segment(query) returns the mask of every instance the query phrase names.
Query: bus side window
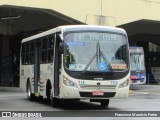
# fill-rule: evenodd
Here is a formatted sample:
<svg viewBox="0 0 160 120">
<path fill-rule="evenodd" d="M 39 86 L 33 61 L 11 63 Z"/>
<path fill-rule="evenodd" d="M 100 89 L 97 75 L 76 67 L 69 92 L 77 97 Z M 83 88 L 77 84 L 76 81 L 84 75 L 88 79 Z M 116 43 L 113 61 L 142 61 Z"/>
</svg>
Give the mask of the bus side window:
<svg viewBox="0 0 160 120">
<path fill-rule="evenodd" d="M 47 37 L 46 37 L 42 39 L 42 63 L 47 63 L 48 62 L 47 57 L 48 56 L 47 53 L 47 47 L 48 41 Z"/>
<path fill-rule="evenodd" d="M 48 47 L 49 49 L 52 48 L 53 50 L 54 46 L 54 36 L 50 36 L 49 39 L 48 43 Z"/>
<path fill-rule="evenodd" d="M 26 45 L 25 58 L 25 64 L 29 64 L 29 42 L 27 42 Z"/>
<path fill-rule="evenodd" d="M 30 42 L 30 48 L 29 53 L 30 57 L 29 55 L 29 60 L 30 64 L 33 64 L 34 62 L 34 42 Z"/>
<path fill-rule="evenodd" d="M 25 62 L 25 43 L 23 43 L 22 46 L 22 50 L 21 53 L 22 51 L 21 55 L 22 63 L 24 66 Z"/>
<path fill-rule="evenodd" d="M 52 62 L 53 61 L 54 49 L 53 50 L 54 46 L 54 36 L 50 36 L 48 40 L 48 62 Z"/>
</svg>

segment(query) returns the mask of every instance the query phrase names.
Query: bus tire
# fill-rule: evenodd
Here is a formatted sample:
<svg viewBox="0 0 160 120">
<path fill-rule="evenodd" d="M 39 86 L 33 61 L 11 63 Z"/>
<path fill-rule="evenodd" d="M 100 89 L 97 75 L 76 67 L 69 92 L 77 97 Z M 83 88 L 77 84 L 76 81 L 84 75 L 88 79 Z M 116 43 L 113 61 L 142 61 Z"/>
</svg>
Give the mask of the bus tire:
<svg viewBox="0 0 160 120">
<path fill-rule="evenodd" d="M 102 100 L 100 101 L 101 107 L 107 108 L 109 104 L 109 99 L 105 99 L 107 100 Z"/>
<path fill-rule="evenodd" d="M 29 81 L 28 80 L 27 87 L 27 96 L 28 100 L 32 101 L 35 100 L 35 97 L 31 90 L 31 85 Z"/>
</svg>

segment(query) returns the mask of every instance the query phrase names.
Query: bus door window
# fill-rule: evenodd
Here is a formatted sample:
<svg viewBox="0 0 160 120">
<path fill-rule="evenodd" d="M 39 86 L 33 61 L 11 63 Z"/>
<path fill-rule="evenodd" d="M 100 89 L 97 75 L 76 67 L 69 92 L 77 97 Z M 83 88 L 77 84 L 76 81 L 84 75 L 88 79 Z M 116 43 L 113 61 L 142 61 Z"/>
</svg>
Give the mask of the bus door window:
<svg viewBox="0 0 160 120">
<path fill-rule="evenodd" d="M 29 60 L 30 64 L 33 64 L 34 62 L 34 42 L 30 42 L 29 53 L 30 57 Z"/>
<path fill-rule="evenodd" d="M 47 53 L 48 55 L 47 51 L 47 47 L 48 41 L 47 37 L 45 38 L 43 38 L 42 41 L 42 63 L 44 63 L 48 62 L 47 57 Z"/>
<path fill-rule="evenodd" d="M 22 64 L 25 64 L 25 43 L 23 43 L 22 45 L 22 49 L 21 53 L 22 51 L 21 56 L 22 60 Z"/>
<path fill-rule="evenodd" d="M 48 39 L 48 62 L 52 62 L 53 61 L 54 49 L 53 50 L 54 46 L 54 36 L 50 36 Z"/>
</svg>

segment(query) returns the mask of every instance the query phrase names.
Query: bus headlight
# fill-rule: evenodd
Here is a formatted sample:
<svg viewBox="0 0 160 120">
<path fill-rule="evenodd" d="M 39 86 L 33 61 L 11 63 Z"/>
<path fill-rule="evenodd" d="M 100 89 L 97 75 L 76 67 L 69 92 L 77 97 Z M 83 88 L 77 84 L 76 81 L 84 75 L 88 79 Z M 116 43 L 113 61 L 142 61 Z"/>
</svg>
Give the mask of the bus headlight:
<svg viewBox="0 0 160 120">
<path fill-rule="evenodd" d="M 128 86 L 130 81 L 128 78 L 127 80 L 120 84 L 119 87 L 120 88 Z"/>
<path fill-rule="evenodd" d="M 77 84 L 68 79 L 69 78 L 63 77 L 63 83 L 67 86 L 74 87 L 78 88 Z"/>
</svg>

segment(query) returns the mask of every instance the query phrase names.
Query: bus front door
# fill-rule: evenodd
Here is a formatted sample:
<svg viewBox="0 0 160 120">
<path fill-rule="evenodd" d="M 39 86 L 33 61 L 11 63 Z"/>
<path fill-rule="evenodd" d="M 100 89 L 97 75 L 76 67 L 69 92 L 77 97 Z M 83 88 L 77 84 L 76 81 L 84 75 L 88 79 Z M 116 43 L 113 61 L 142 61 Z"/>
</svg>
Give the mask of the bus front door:
<svg viewBox="0 0 160 120">
<path fill-rule="evenodd" d="M 55 44 L 55 48 L 54 63 L 54 96 L 57 97 L 58 97 L 60 92 L 59 87 L 59 78 L 60 72 L 59 71 L 61 66 L 60 65 L 61 58 L 59 57 L 61 56 L 59 52 L 59 45 L 60 39 L 57 35 L 56 37 Z"/>
</svg>

